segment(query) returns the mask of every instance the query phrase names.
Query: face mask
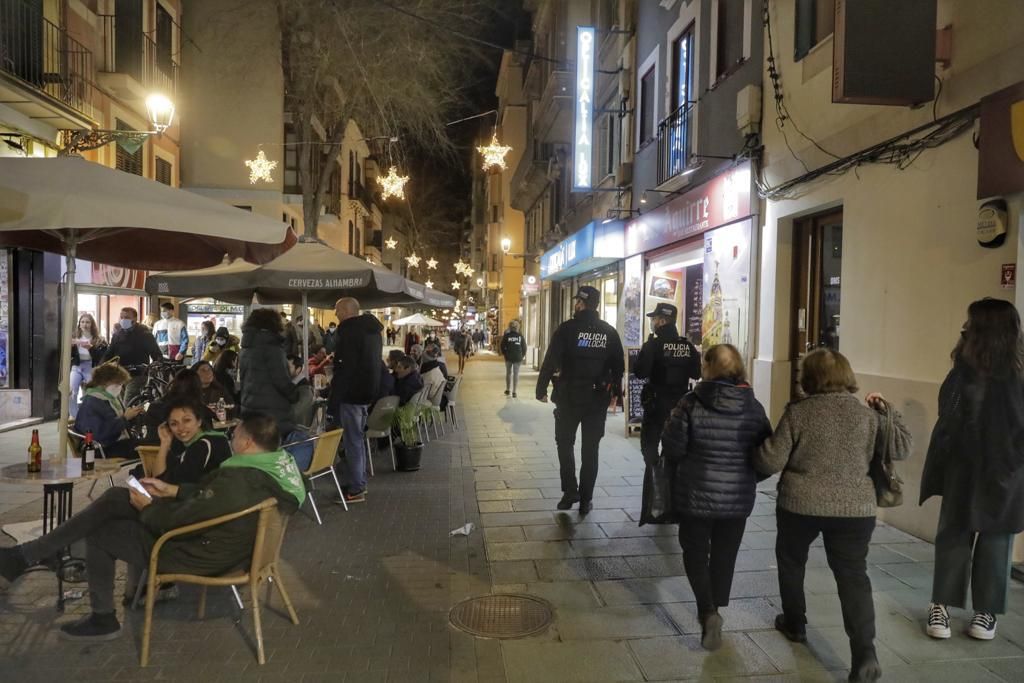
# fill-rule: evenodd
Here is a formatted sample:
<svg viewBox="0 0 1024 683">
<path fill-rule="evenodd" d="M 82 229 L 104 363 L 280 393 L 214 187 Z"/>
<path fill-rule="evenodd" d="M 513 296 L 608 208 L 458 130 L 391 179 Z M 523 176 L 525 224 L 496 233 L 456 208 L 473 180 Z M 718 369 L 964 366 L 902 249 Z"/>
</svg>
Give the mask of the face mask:
<svg viewBox="0 0 1024 683">
<path fill-rule="evenodd" d="M 166 320 L 171 318 L 173 314 L 169 311 L 162 311 L 161 314 L 161 318 Z"/>
<path fill-rule="evenodd" d="M 109 394 L 116 397 L 120 395 L 122 390 L 122 385 L 118 384 L 113 385 L 109 385 L 106 389 Z"/>
<path fill-rule="evenodd" d="M 123 319 L 119 320 L 120 327 L 124 330 L 128 330 L 132 328 L 134 324 L 134 321 L 130 319 Z"/>
<path fill-rule="evenodd" d="M 222 346 L 226 345 L 227 340 L 226 339 L 221 337 L 217 337 L 215 340 L 215 344 Z"/>
<path fill-rule="evenodd" d="M 336 328 L 336 326 L 334 325 L 330 325 L 329 327 L 329 331 L 331 332 L 335 332 Z"/>
</svg>

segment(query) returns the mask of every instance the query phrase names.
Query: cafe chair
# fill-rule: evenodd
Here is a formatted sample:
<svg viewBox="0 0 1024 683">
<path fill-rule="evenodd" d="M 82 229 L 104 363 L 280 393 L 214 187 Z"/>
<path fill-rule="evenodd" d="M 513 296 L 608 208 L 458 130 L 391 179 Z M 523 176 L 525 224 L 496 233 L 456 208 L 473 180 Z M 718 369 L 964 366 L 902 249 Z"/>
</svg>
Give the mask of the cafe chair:
<svg viewBox="0 0 1024 683">
<path fill-rule="evenodd" d="M 323 524 L 314 496 L 316 479 L 326 476 L 332 477 L 342 505 L 347 512 L 348 506 L 334 468 L 335 461 L 344 430 L 339 428 L 297 442 L 286 444 L 288 448 L 309 443 L 315 443 L 315 449 L 309 467 L 301 473 L 305 481 L 309 482 L 309 488 L 307 496 L 318 524 Z"/>
<path fill-rule="evenodd" d="M 138 454 L 143 468 L 144 475 L 152 478 L 156 459 L 160 449 L 160 446 L 144 445 L 140 445 L 135 448 L 136 453 Z"/>
<path fill-rule="evenodd" d="M 257 645 L 257 660 L 260 665 L 266 663 L 261 621 L 260 590 L 265 579 L 277 588 L 293 624 L 298 625 L 299 620 L 281 579 L 278 567 L 280 551 L 289 517 L 281 514 L 275 498 L 268 498 L 260 503 L 238 512 L 174 529 L 162 535 L 152 548 L 146 580 L 147 586 L 140 666 L 147 667 L 149 660 L 153 610 L 159 586 L 166 583 L 183 583 L 201 586 L 197 617 L 202 620 L 205 615 L 207 591 L 208 586 L 249 586 Z M 257 529 L 250 563 L 220 576 L 204 576 L 180 573 L 161 574 L 158 570 L 160 552 L 168 541 L 174 538 L 223 524 L 251 514 L 258 514 Z"/>
<path fill-rule="evenodd" d="M 370 476 L 374 476 L 372 453 L 370 440 L 384 438 L 388 440 L 393 466 L 393 470 L 397 471 L 395 453 L 392 432 L 393 417 L 398 408 L 400 400 L 398 396 L 386 396 L 376 402 L 367 419 L 366 428 L 364 436 Z"/>
<path fill-rule="evenodd" d="M 457 431 L 459 426 L 456 411 L 456 404 L 460 387 L 462 383 L 462 377 L 457 377 L 454 384 L 446 393 L 448 400 L 445 409 L 446 417 L 452 426 L 453 431 Z"/>
</svg>

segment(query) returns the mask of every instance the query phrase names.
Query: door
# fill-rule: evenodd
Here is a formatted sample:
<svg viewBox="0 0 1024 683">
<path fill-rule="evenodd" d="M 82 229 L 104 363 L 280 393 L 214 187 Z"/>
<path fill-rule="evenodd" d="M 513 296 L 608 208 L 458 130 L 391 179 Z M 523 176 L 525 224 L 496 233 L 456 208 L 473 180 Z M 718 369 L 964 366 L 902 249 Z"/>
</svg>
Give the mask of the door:
<svg viewBox="0 0 1024 683">
<path fill-rule="evenodd" d="M 842 241 L 843 224 L 841 209 L 797 220 L 794 224 L 794 272 L 792 309 L 791 356 L 793 363 L 792 398 L 800 397 L 799 378 L 800 361 L 810 351 L 820 346 L 838 351 L 840 346 L 840 320 Z"/>
</svg>

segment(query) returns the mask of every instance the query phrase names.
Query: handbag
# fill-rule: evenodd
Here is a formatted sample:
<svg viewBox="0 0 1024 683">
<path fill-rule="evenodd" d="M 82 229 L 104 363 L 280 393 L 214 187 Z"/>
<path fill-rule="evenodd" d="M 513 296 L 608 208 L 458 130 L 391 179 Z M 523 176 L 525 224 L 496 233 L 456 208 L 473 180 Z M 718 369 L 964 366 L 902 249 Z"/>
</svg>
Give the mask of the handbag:
<svg viewBox="0 0 1024 683">
<path fill-rule="evenodd" d="M 646 466 L 642 492 L 642 502 L 639 526 L 647 524 L 675 524 L 679 521 L 672 510 L 671 501 L 671 490 L 672 482 L 675 472 L 675 465 L 668 462 L 664 456 L 661 456 L 652 464 Z"/>
<path fill-rule="evenodd" d="M 887 402 L 883 401 L 882 405 L 880 431 L 869 472 L 874 484 L 876 492 L 876 500 L 878 507 L 887 508 L 896 507 L 902 505 L 903 499 L 903 481 L 896 470 L 893 460 L 893 453 L 895 449 L 895 428 L 893 422 L 893 407 Z"/>
</svg>

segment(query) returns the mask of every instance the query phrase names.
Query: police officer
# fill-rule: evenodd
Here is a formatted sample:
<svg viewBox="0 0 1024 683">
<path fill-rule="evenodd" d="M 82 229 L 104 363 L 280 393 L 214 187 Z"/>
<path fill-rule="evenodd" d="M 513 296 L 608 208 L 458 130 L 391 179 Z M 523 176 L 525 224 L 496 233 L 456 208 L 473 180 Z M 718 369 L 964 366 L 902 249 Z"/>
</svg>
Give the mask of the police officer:
<svg viewBox="0 0 1024 683">
<path fill-rule="evenodd" d="M 641 450 L 646 463 L 653 463 L 657 458 L 662 429 L 673 408 L 689 390 L 690 381 L 699 379 L 701 374 L 701 361 L 699 352 L 687 338 L 679 334 L 676 324 L 678 310 L 673 304 L 661 303 L 647 316 L 651 321 L 652 334 L 642 347 L 635 362 L 633 372 L 639 378 L 648 380 L 641 396 L 644 410 L 641 432 Z"/>
<path fill-rule="evenodd" d="M 620 338 L 615 328 L 599 319 L 597 309 L 600 299 L 599 290 L 589 286 L 582 286 L 575 296 L 574 318 L 560 325 L 553 334 L 540 371 L 536 391 L 537 400 L 548 402 L 547 387 L 558 371 L 553 397 L 557 447 L 563 496 L 557 506 L 558 510 L 568 510 L 578 501 L 580 514 L 585 516 L 592 508 L 592 498 L 598 470 L 598 446 L 602 437 L 612 390 L 620 387 L 624 370 L 624 353 Z M 582 438 L 580 480 L 577 484 L 574 450 L 577 427 L 582 425 Z"/>
</svg>

